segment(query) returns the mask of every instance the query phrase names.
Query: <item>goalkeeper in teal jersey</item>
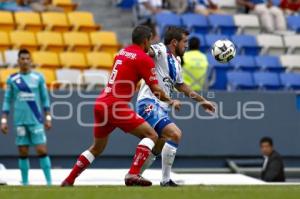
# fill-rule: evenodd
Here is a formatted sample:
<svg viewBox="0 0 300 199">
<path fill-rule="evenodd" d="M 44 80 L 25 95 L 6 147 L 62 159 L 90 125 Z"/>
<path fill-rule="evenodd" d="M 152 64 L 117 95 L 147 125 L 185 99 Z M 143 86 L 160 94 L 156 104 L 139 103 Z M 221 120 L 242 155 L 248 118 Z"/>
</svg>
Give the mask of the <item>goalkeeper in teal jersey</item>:
<svg viewBox="0 0 300 199">
<path fill-rule="evenodd" d="M 30 146 L 34 146 L 39 157 L 41 167 L 44 173 L 48 185 L 51 185 L 51 172 L 50 174 L 51 164 L 50 159 L 47 153 L 45 129 L 51 129 L 51 117 L 49 111 L 50 103 L 47 88 L 43 76 L 40 74 L 31 70 L 32 65 L 30 52 L 25 49 L 19 50 L 18 59 L 18 64 L 20 68 L 19 72 L 11 75 L 7 81 L 7 86 L 3 102 L 1 124 L 1 129 L 4 134 L 8 134 L 8 124 L 7 126 L 8 115 L 11 109 L 12 104 L 14 107 L 14 126 L 16 133 L 16 144 L 19 150 L 19 167 L 21 171 L 22 181 L 23 185 L 29 185 L 28 172 L 30 167 L 28 158 Z M 43 111 L 45 112 L 45 117 L 41 116 Z"/>
</svg>

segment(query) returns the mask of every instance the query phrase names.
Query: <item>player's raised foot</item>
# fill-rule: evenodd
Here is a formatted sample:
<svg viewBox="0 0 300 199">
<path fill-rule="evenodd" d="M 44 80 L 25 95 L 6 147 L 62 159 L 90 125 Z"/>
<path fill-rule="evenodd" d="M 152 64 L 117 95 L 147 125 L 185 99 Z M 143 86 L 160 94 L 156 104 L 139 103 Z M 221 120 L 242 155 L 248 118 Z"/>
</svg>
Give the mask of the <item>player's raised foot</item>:
<svg viewBox="0 0 300 199">
<path fill-rule="evenodd" d="M 169 181 L 165 182 L 160 182 L 160 186 L 163 187 L 178 187 L 179 185 L 172 180 L 170 179 Z"/>
<path fill-rule="evenodd" d="M 65 180 L 64 180 L 61 185 L 61 187 L 72 187 L 73 185 L 73 184 L 68 182 Z"/>
<path fill-rule="evenodd" d="M 125 177 L 125 182 L 126 186 L 151 186 L 152 184 L 152 182 L 139 175 L 127 174 Z"/>
</svg>

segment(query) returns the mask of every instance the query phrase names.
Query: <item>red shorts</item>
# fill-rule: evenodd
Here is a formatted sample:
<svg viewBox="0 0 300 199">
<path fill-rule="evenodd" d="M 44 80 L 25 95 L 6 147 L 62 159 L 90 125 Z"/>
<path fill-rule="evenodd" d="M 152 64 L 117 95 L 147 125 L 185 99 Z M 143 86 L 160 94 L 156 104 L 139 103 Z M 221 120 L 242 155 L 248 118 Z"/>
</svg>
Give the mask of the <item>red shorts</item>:
<svg viewBox="0 0 300 199">
<path fill-rule="evenodd" d="M 110 105 L 111 106 L 106 106 L 104 102 L 103 104 L 97 104 L 94 109 L 94 122 L 95 120 L 94 129 L 94 136 L 97 138 L 102 138 L 106 137 L 117 127 L 121 129 L 125 132 L 130 132 L 136 128 L 140 125 L 146 121 L 141 117 L 132 109 L 126 104 L 119 104 L 114 106 Z"/>
</svg>

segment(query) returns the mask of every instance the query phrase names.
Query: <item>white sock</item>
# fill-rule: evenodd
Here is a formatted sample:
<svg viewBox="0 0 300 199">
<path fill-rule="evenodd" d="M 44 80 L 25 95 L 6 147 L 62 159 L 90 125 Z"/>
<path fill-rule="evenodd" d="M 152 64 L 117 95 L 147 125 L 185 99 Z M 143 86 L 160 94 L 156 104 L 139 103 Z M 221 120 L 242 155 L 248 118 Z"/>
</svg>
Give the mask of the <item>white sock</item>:
<svg viewBox="0 0 300 199">
<path fill-rule="evenodd" d="M 172 165 L 173 165 L 177 150 L 177 146 L 169 144 L 170 143 L 165 143 L 165 144 L 162 151 L 162 182 L 168 182 L 170 179 L 170 175 L 172 167 Z"/>
<path fill-rule="evenodd" d="M 151 167 L 153 163 L 156 159 L 156 156 L 152 153 L 151 153 L 145 162 L 141 169 L 140 174 L 141 175 L 143 174 L 145 170 Z"/>
</svg>

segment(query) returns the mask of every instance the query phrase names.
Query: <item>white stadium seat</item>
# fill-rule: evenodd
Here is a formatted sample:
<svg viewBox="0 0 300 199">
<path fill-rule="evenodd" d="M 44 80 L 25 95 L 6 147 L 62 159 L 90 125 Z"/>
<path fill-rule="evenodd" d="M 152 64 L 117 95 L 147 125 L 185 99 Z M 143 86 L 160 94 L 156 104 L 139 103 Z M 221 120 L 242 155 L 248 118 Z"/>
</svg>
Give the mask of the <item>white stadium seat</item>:
<svg viewBox="0 0 300 199">
<path fill-rule="evenodd" d="M 17 65 L 18 55 L 18 51 L 16 50 L 8 50 L 4 52 L 4 54 L 5 64 L 9 66 L 10 67 L 15 67 Z"/>
<path fill-rule="evenodd" d="M 263 47 L 262 52 L 262 54 L 279 55 L 285 54 L 286 50 L 286 48 L 283 42 L 283 40 L 281 36 L 269 34 L 262 34 L 257 36 L 257 40 L 259 45 Z"/>
<path fill-rule="evenodd" d="M 60 87 L 61 89 L 65 88 L 69 86 L 80 86 L 82 83 L 82 78 L 81 71 L 77 69 L 58 69 L 56 70 L 56 74 L 57 82 L 61 85 Z"/>
<path fill-rule="evenodd" d="M 83 77 L 84 83 L 87 87 L 86 90 L 89 91 L 96 87 L 103 87 L 107 84 L 110 74 L 108 70 L 100 70 L 102 69 L 97 70 L 92 69 L 90 70 L 85 70 L 83 73 Z"/>
<path fill-rule="evenodd" d="M 242 34 L 255 34 L 255 35 L 260 33 L 261 31 L 259 20 L 257 16 L 256 15 L 240 14 L 236 14 L 238 15 L 234 15 L 234 19 L 236 26 L 239 26 L 238 33 Z"/>
<path fill-rule="evenodd" d="M 285 44 L 288 48 L 287 54 L 299 54 L 300 57 L 300 35 L 287 35 L 285 36 L 284 37 L 284 42 Z"/>
<path fill-rule="evenodd" d="M 281 62 L 283 66 L 288 68 L 290 70 L 295 70 L 299 71 L 300 69 L 300 55 L 283 55 L 280 57 L 281 61 Z"/>
</svg>

